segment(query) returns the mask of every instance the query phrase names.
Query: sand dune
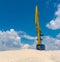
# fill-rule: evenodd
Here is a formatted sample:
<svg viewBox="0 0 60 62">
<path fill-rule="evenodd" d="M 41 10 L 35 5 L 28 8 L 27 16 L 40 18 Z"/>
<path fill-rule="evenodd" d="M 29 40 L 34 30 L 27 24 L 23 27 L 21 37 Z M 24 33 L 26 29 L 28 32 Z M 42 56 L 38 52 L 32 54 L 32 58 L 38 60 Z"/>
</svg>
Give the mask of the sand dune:
<svg viewBox="0 0 60 62">
<path fill-rule="evenodd" d="M 60 62 L 60 51 L 41 51 L 29 49 L 22 49 L 20 50 L 7 51 L 1 51 L 0 54 L 0 62 Z"/>
</svg>

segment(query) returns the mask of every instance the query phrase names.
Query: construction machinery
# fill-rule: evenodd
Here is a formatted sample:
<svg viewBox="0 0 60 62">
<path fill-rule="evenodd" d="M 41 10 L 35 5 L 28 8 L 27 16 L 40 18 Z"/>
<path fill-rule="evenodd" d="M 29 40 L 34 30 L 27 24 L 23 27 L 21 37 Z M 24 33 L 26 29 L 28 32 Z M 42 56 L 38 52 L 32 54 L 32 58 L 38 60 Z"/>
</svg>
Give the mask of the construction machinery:
<svg viewBox="0 0 60 62">
<path fill-rule="evenodd" d="M 36 5 L 35 14 L 35 22 L 37 35 L 37 42 L 36 49 L 39 50 L 45 50 L 45 46 L 46 45 L 42 44 L 41 39 L 41 30 L 39 22 L 39 16 L 38 9 L 38 5 Z"/>
</svg>

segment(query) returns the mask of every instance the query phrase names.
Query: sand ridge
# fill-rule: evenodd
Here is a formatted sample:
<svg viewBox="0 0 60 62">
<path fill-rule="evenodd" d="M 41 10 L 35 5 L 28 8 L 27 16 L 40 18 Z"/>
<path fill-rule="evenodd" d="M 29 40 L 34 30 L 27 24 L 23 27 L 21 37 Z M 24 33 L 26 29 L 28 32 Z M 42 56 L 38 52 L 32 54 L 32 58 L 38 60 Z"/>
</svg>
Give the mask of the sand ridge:
<svg viewBox="0 0 60 62">
<path fill-rule="evenodd" d="M 1 51 L 0 54 L 0 62 L 60 62 L 60 58 L 59 60 L 60 55 L 60 51 L 41 51 L 30 49 L 20 49 L 22 50 L 18 50 L 6 51 Z"/>
</svg>

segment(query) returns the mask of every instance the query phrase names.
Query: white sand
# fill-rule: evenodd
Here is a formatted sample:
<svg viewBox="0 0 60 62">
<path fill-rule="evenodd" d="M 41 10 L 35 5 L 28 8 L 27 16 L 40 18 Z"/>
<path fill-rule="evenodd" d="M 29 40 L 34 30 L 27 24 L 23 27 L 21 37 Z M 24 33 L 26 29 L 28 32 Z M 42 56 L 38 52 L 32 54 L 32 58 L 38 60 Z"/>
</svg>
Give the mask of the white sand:
<svg viewBox="0 0 60 62">
<path fill-rule="evenodd" d="M 21 50 L 8 51 L 1 51 L 0 54 L 0 62 L 60 62 L 60 51 L 41 51 L 28 49 L 23 49 Z"/>
</svg>

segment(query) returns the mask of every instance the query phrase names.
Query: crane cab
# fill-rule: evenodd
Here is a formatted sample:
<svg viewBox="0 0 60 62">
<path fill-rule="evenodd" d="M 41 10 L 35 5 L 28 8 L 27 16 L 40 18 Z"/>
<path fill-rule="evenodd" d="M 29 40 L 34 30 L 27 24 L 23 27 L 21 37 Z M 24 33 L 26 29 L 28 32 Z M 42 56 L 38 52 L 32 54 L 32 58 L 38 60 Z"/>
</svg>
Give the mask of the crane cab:
<svg viewBox="0 0 60 62">
<path fill-rule="evenodd" d="M 45 45 L 43 44 L 37 44 L 36 47 L 37 50 L 45 50 Z"/>
</svg>

